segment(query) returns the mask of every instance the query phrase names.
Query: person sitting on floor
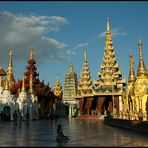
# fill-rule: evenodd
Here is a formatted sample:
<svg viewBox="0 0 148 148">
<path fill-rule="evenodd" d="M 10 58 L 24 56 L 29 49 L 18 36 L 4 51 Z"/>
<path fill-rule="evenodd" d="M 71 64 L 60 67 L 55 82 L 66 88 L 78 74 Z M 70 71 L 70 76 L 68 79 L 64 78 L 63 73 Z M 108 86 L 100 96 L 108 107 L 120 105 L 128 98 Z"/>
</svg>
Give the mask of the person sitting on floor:
<svg viewBox="0 0 148 148">
<path fill-rule="evenodd" d="M 59 123 L 57 130 L 57 136 L 56 140 L 69 140 L 69 138 L 63 134 L 62 129 L 60 124 Z"/>
</svg>

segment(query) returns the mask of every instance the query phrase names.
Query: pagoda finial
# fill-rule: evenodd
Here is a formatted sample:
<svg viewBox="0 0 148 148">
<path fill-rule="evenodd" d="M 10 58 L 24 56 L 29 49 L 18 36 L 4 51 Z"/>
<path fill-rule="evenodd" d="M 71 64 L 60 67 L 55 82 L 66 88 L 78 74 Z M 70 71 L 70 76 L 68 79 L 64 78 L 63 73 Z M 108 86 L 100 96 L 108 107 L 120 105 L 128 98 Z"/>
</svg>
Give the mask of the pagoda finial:
<svg viewBox="0 0 148 148">
<path fill-rule="evenodd" d="M 9 66 L 13 67 L 12 66 L 12 59 L 13 53 L 12 52 L 12 48 L 10 48 L 9 57 Z"/>
<path fill-rule="evenodd" d="M 107 31 L 110 32 L 110 26 L 109 17 L 107 17 Z"/>
<path fill-rule="evenodd" d="M 30 48 L 30 57 L 29 55 L 30 58 L 28 59 L 32 60 L 33 58 L 33 48 Z"/>
<path fill-rule="evenodd" d="M 84 61 L 86 62 L 87 61 L 87 57 L 86 48 L 84 48 Z"/>
<path fill-rule="evenodd" d="M 130 82 L 134 82 L 135 81 L 135 77 L 134 66 L 133 55 L 131 51 L 130 52 L 129 56 L 130 60 L 130 69 L 128 81 L 130 84 Z"/>
<path fill-rule="evenodd" d="M 73 66 L 74 65 L 70 64 L 70 72 L 73 72 Z"/>
<path fill-rule="evenodd" d="M 22 87 L 21 92 L 25 92 L 25 79 L 23 74 L 23 76 Z"/>
<path fill-rule="evenodd" d="M 145 66 L 143 57 L 142 48 L 142 41 L 140 38 L 138 42 L 139 54 L 139 66 L 138 67 L 137 76 L 143 76 L 141 75 L 147 76 L 147 70 Z"/>
</svg>

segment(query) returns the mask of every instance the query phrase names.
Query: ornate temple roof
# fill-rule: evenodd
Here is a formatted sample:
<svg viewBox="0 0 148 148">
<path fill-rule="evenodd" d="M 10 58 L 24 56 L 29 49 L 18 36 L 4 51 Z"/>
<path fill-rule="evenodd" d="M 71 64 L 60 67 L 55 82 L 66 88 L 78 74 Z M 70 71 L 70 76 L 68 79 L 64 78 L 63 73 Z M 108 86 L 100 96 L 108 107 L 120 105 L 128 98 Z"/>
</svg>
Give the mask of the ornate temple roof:
<svg viewBox="0 0 148 148">
<path fill-rule="evenodd" d="M 112 41 L 112 37 L 110 29 L 110 25 L 109 18 L 107 18 L 105 41 L 104 55 L 103 59 L 103 63 L 101 65 L 101 69 L 102 70 L 98 71 L 98 76 L 101 78 L 98 80 L 94 80 L 94 83 L 97 88 L 114 88 L 118 86 L 119 84 L 125 86 L 126 82 L 126 81 L 125 77 L 123 80 L 122 76 L 122 72 L 119 68 L 119 66 L 116 61 L 116 58 L 114 50 Z"/>
<path fill-rule="evenodd" d="M 82 95 L 92 94 L 92 82 L 90 73 L 89 66 L 87 61 L 87 57 L 86 48 L 84 50 L 84 58 L 82 70 L 80 78 L 80 81 L 78 87 L 78 94 L 79 92 L 81 96 Z"/>
<path fill-rule="evenodd" d="M 54 95 L 60 99 L 61 99 L 62 95 L 62 91 L 63 93 L 62 88 L 59 78 L 59 76 L 57 76 L 57 78 L 55 82 L 54 89 Z"/>
<path fill-rule="evenodd" d="M 73 66 L 74 65 L 70 64 L 69 70 L 66 72 L 64 85 L 63 94 L 63 98 L 66 99 L 64 98 L 69 99 L 74 95 L 76 95 L 78 88 L 78 82 L 77 75 L 74 71 Z"/>
</svg>

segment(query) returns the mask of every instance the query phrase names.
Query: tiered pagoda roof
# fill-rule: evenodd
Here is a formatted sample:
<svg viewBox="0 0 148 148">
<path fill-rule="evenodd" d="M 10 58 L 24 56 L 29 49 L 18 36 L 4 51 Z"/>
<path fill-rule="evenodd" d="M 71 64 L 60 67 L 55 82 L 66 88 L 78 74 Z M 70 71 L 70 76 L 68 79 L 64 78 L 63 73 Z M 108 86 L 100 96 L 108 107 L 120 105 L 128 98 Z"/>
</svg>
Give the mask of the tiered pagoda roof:
<svg viewBox="0 0 148 148">
<path fill-rule="evenodd" d="M 74 65 L 70 64 L 70 68 L 69 69 L 66 73 L 64 85 L 63 94 L 63 98 L 66 99 L 71 99 L 73 95 L 76 95 L 78 90 L 78 82 L 77 75 L 74 71 L 73 66 Z"/>
<path fill-rule="evenodd" d="M 61 83 L 59 79 L 59 77 L 58 75 L 54 86 L 54 94 L 58 99 L 62 99 L 62 92 L 63 94 Z"/>
<path fill-rule="evenodd" d="M 92 86 L 92 82 L 90 73 L 89 66 L 87 60 L 86 47 L 84 50 L 84 60 L 81 74 L 80 79 L 80 81 L 78 87 L 78 94 L 80 95 L 84 95 L 84 96 L 88 94 L 92 94 L 92 88 L 93 90 Z"/>
<path fill-rule="evenodd" d="M 98 76 L 101 78 L 98 80 L 94 80 L 94 83 L 98 90 L 99 89 L 101 90 L 106 89 L 104 90 L 109 89 L 112 91 L 112 89 L 119 87 L 125 86 L 126 84 L 126 80 L 122 78 L 122 72 L 119 68 L 119 66 L 116 61 L 116 58 L 113 46 L 112 37 L 110 29 L 110 23 L 108 17 L 107 20 L 107 27 L 105 39 L 105 43 L 104 54 L 103 63 L 101 65 L 101 69 L 102 70 L 98 71 Z"/>
</svg>

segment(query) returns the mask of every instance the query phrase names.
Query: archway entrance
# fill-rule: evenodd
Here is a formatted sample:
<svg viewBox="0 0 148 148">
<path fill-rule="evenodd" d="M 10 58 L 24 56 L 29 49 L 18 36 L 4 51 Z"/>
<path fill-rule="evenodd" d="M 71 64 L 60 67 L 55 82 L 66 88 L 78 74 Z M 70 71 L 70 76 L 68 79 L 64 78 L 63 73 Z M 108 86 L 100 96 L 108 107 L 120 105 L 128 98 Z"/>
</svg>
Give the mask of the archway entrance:
<svg viewBox="0 0 148 148">
<path fill-rule="evenodd" d="M 5 106 L 3 109 L 4 115 L 4 121 L 10 121 L 11 117 L 11 110 L 9 106 Z"/>
</svg>

